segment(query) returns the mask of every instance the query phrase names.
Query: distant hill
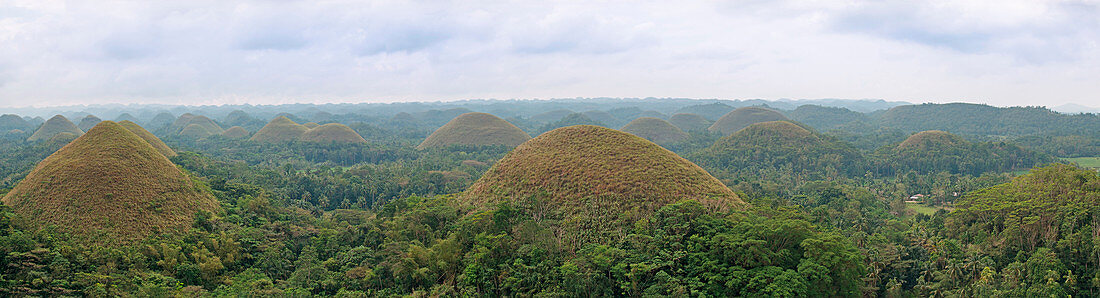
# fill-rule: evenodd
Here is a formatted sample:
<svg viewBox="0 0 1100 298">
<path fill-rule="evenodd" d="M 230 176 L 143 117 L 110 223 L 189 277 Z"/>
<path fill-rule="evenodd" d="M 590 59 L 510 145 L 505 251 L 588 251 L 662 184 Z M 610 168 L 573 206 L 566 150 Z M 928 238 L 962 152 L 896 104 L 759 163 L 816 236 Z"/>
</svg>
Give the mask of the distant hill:
<svg viewBox="0 0 1100 298">
<path fill-rule="evenodd" d="M 320 126 L 320 124 L 313 122 L 309 122 L 302 125 L 310 129 L 316 128 Z"/>
<path fill-rule="evenodd" d="M 271 121 L 252 136 L 249 140 L 263 142 L 288 142 L 298 140 L 305 132 L 309 130 L 308 128 L 295 122 L 284 116 L 278 116 Z"/>
<path fill-rule="evenodd" d="M 534 115 L 530 117 L 529 116 L 529 120 L 540 123 L 548 123 L 558 121 L 567 116 L 574 113 L 573 111 L 562 109 L 554 110 Z"/>
<path fill-rule="evenodd" d="M 791 169 L 793 175 L 815 175 L 821 177 L 834 173 L 853 175 L 862 173 L 865 161 L 861 153 L 849 145 L 819 133 L 806 126 L 788 121 L 771 121 L 753 124 L 719 140 L 714 145 L 695 154 L 692 159 L 720 177 L 735 177 L 744 172 L 753 173 L 763 170 L 780 170 Z"/>
<path fill-rule="evenodd" d="M 38 164 L 35 169 L 3 198 L 4 203 L 37 227 L 55 225 L 65 232 L 70 233 L 79 241 L 91 244 L 122 245 L 153 235 L 191 227 L 193 215 L 199 210 L 213 211 L 219 208 L 211 194 L 204 192 L 162 154 L 134 133 L 111 121 L 103 121 L 87 133 L 59 150 Z"/>
<path fill-rule="evenodd" d="M 1015 107 L 1003 108 L 986 105 L 961 103 L 929 104 L 898 106 L 882 113 L 876 121 L 882 126 L 896 128 L 909 132 L 932 130 L 940 130 L 963 135 L 996 136 L 1018 136 L 1042 134 L 1071 135 L 1090 135 L 1100 131 L 1100 115 L 1092 114 L 1064 115 L 1041 107 Z"/>
<path fill-rule="evenodd" d="M 705 131 L 712 123 L 704 118 L 704 117 L 697 114 L 685 113 L 679 113 L 671 116 L 668 121 L 669 122 L 684 131 Z"/>
<path fill-rule="evenodd" d="M 660 144 L 670 143 L 683 141 L 689 138 L 689 135 L 679 128 L 664 120 L 658 118 L 648 117 L 642 117 L 632 121 L 622 128 L 620 130 L 643 138 L 650 141 Z"/>
<path fill-rule="evenodd" d="M 28 121 L 17 115 L 11 114 L 0 115 L 0 131 L 21 130 L 30 130 L 32 127 Z"/>
<path fill-rule="evenodd" d="M 547 132 L 558 128 L 579 125 L 593 125 L 606 127 L 606 123 L 602 123 L 589 118 L 583 114 L 579 113 L 572 113 L 558 120 L 542 126 L 539 130 L 539 132 Z"/>
<path fill-rule="evenodd" d="M 152 132 L 163 135 L 167 134 L 168 127 L 176 121 L 177 117 L 169 113 L 159 113 L 156 115 L 146 123 L 146 126 L 150 128 Z"/>
<path fill-rule="evenodd" d="M 729 135 L 753 124 L 764 122 L 789 120 L 779 112 L 773 110 L 761 107 L 744 107 L 731 111 L 724 115 L 712 124 L 708 129 L 710 131 L 720 133 L 724 135 Z"/>
<path fill-rule="evenodd" d="M 694 199 L 713 209 L 739 208 L 745 205 L 738 196 L 701 168 L 654 143 L 624 132 L 596 126 L 584 125 L 556 129 L 539 136 L 519 146 L 494 165 L 460 197 L 475 206 L 488 207 L 507 200 L 518 202 L 534 198 L 544 201 L 550 210 L 547 216 L 559 216 L 568 235 L 567 245 L 575 245 L 589 241 L 602 241 L 615 236 L 619 230 L 650 214 L 664 205 L 687 199 Z"/>
<path fill-rule="evenodd" d="M 860 121 L 869 122 L 869 118 L 864 113 L 855 112 L 845 108 L 833 107 L 827 107 L 816 105 L 802 105 L 792 111 L 784 113 L 791 119 L 823 131 L 831 130 L 852 122 Z"/>
<path fill-rule="evenodd" d="M 453 145 L 503 145 L 509 147 L 514 147 L 530 139 L 530 135 L 508 122 L 493 115 L 485 113 L 466 113 L 457 117 L 438 129 L 425 139 L 417 148 L 419 149 L 438 148 Z"/>
<path fill-rule="evenodd" d="M 899 150 L 900 149 L 932 150 L 937 149 L 948 148 L 966 144 L 967 142 L 962 138 L 952 134 L 943 131 L 933 130 L 916 133 L 912 135 L 898 145 Z"/>
<path fill-rule="evenodd" d="M 155 149 L 167 157 L 173 157 L 178 154 L 168 146 L 161 140 L 151 133 L 135 123 L 130 121 L 117 122 L 121 126 L 132 132 L 139 137 L 150 144 Z"/>
<path fill-rule="evenodd" d="M 55 115 L 39 127 L 27 140 L 31 142 L 38 141 L 47 140 L 60 133 L 70 133 L 77 136 L 81 136 L 84 132 L 81 130 L 73 123 L 63 116 L 59 115 Z"/>
<path fill-rule="evenodd" d="M 128 121 L 138 124 L 141 122 L 138 118 L 128 113 L 122 113 L 113 120 L 113 121 L 117 122 Z"/>
<path fill-rule="evenodd" d="M 914 171 L 921 174 L 944 172 L 977 176 L 989 172 L 1005 172 L 1030 168 L 1034 166 L 1055 161 L 1051 157 L 1021 147 L 1012 143 L 1000 142 L 970 142 L 956 135 L 942 131 L 924 131 L 912 135 L 897 145 L 884 147 L 876 152 L 884 161 L 882 165 L 888 165 L 889 169 L 878 169 L 874 171 L 886 174 Z"/>
<path fill-rule="evenodd" d="M 88 115 L 81 119 L 77 127 L 83 131 L 87 131 L 103 120 L 93 115 Z"/>
<path fill-rule="evenodd" d="M 204 116 L 187 113 L 181 116 L 169 126 L 169 134 L 192 137 L 204 137 L 222 133 L 224 130 L 212 120 Z M 192 125 L 196 127 L 187 128 Z"/>
<path fill-rule="evenodd" d="M 735 107 L 719 102 L 708 104 L 704 104 L 688 106 L 677 110 L 676 113 L 681 113 L 696 114 L 704 117 L 709 121 L 714 121 L 735 109 Z"/>
<path fill-rule="evenodd" d="M 329 143 L 366 143 L 365 139 L 349 127 L 343 124 L 337 123 L 328 123 L 330 124 L 321 125 L 311 129 L 302 134 L 300 140 L 306 142 Z"/>
<path fill-rule="evenodd" d="M 224 131 L 221 135 L 227 138 L 234 139 L 239 139 L 248 138 L 250 135 L 248 131 L 243 128 L 239 126 L 234 126 Z"/>
</svg>

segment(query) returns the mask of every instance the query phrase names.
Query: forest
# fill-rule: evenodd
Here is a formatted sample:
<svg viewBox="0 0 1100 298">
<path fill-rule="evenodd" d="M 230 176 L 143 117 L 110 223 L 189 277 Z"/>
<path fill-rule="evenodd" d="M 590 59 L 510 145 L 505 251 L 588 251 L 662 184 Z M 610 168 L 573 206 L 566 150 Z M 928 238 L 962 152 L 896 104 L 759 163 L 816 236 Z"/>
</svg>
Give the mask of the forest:
<svg viewBox="0 0 1100 298">
<path fill-rule="evenodd" d="M 0 121 L 0 296 L 167 297 L 583 296 L 972 297 L 1100 296 L 1100 175 L 1095 167 L 1071 161 L 1100 156 L 1100 114 L 1061 114 L 1042 107 L 999 107 L 971 104 L 918 104 L 851 101 L 794 105 L 788 102 L 669 99 L 582 98 L 528 101 L 487 100 L 387 104 L 170 106 L 146 105 L 12 109 Z M 76 184 L 65 175 L 103 180 L 84 189 L 55 193 Z M 127 225 L 159 219 L 165 228 L 143 233 Z M 123 153 L 133 169 L 102 163 L 120 158 L 98 151 Z M 210 202 L 208 207 L 179 207 L 177 197 L 187 202 Z M 162 188 L 151 202 L 128 200 Z M 153 214 L 119 219 L 111 211 Z M 83 217 L 100 230 L 73 227 Z M 627 129 L 639 117 L 650 122 Z M 90 208 L 71 208 L 87 198 Z"/>
</svg>

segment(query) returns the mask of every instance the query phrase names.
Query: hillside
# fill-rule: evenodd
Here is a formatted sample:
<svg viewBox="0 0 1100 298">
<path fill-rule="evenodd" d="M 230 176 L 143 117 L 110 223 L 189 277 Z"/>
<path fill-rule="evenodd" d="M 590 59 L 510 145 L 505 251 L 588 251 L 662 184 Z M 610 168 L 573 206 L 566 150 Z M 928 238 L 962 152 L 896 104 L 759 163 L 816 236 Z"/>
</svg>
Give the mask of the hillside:
<svg viewBox="0 0 1100 298">
<path fill-rule="evenodd" d="M 717 102 L 709 104 L 694 105 L 681 108 L 676 111 L 676 113 L 681 113 L 696 114 L 704 117 L 709 121 L 716 120 L 735 109 L 734 107 L 720 102 Z"/>
<path fill-rule="evenodd" d="M 0 132 L 14 130 L 29 130 L 31 127 L 30 123 L 21 117 L 17 115 L 11 114 L 0 115 Z"/>
<path fill-rule="evenodd" d="M 545 132 L 564 127 L 580 125 L 590 125 L 606 127 L 606 123 L 599 122 L 589 118 L 583 114 L 579 113 L 574 113 L 567 115 L 559 120 L 543 125 L 539 130 L 539 132 Z"/>
<path fill-rule="evenodd" d="M 596 126 L 583 125 L 556 129 L 523 143 L 494 165 L 462 195 L 463 199 L 477 206 L 488 207 L 505 200 L 521 201 L 533 195 L 541 198 L 565 220 L 565 228 L 577 233 L 568 237 L 586 240 L 605 239 L 616 234 L 615 230 L 623 227 L 667 204 L 688 199 L 694 199 L 713 209 L 738 208 L 744 204 L 735 194 L 701 168 L 654 143 L 624 132 Z M 581 227 L 595 230 L 582 232 Z"/>
<path fill-rule="evenodd" d="M 574 113 L 573 111 L 562 109 L 557 109 L 559 110 L 554 110 L 537 114 L 530 117 L 528 119 L 534 122 L 545 123 L 554 122 L 562 119 L 562 118 Z"/>
<path fill-rule="evenodd" d="M 314 128 L 310 129 L 301 135 L 300 140 L 306 142 L 329 143 L 366 143 L 366 140 L 352 129 L 344 124 L 336 123 L 328 123 L 330 124 L 321 125 Z"/>
<path fill-rule="evenodd" d="M 252 136 L 249 140 L 261 142 L 288 142 L 297 140 L 309 129 L 304 126 L 297 123 L 284 116 L 278 116 L 271 121 Z"/>
<path fill-rule="evenodd" d="M 81 130 L 73 123 L 63 116 L 59 115 L 55 115 L 39 127 L 27 140 L 31 142 L 37 141 L 48 140 L 54 136 L 61 133 L 70 133 L 77 136 L 81 136 L 84 132 Z"/>
<path fill-rule="evenodd" d="M 139 137 L 147 142 L 159 152 L 168 157 L 173 157 L 178 154 L 168 146 L 161 140 L 151 133 L 135 123 L 130 121 L 122 121 L 117 123 L 123 127 L 132 132 Z"/>
<path fill-rule="evenodd" d="M 907 149 L 928 150 L 953 147 L 960 145 L 965 145 L 967 142 L 962 138 L 944 131 L 932 130 L 930 131 L 924 131 L 912 135 L 898 145 L 898 149 Z"/>
<path fill-rule="evenodd" d="M 247 130 L 240 126 L 234 126 L 224 131 L 221 135 L 227 138 L 234 139 L 241 139 L 248 138 L 250 134 Z"/>
<path fill-rule="evenodd" d="M 103 120 L 93 115 L 87 115 L 78 122 L 77 127 L 83 131 L 87 131 Z"/>
<path fill-rule="evenodd" d="M 1061 114 L 1042 107 L 997 107 L 986 105 L 962 103 L 950 103 L 948 104 L 928 104 L 899 106 L 887 110 L 878 117 L 878 124 L 911 132 L 930 130 L 942 130 L 964 135 L 1001 136 L 1019 136 L 1039 134 L 1070 135 L 1090 135 L 1100 130 L 1100 114 L 1079 114 L 1071 115 Z"/>
<path fill-rule="evenodd" d="M 684 131 L 705 131 L 712 123 L 704 118 L 704 117 L 697 114 L 685 113 L 678 113 L 670 117 L 668 121 L 670 123 Z"/>
<path fill-rule="evenodd" d="M 416 149 L 439 148 L 454 145 L 503 145 L 509 147 L 514 147 L 530 139 L 528 134 L 510 123 L 493 115 L 485 113 L 467 113 L 458 116 L 432 133 Z"/>
<path fill-rule="evenodd" d="M 864 163 L 862 155 L 855 149 L 850 146 L 820 134 L 798 124 L 787 121 L 770 121 L 753 124 L 728 136 L 724 137 L 708 148 L 697 153 L 692 159 L 720 177 L 735 177 L 742 172 L 751 173 L 763 170 L 791 169 L 796 174 L 801 174 L 822 176 L 832 172 L 851 174 L 860 174 Z"/>
<path fill-rule="evenodd" d="M 870 120 L 865 114 L 838 107 L 828 107 L 817 105 L 802 105 L 791 111 L 786 113 L 791 119 L 810 126 L 822 131 L 825 131 L 837 128 L 849 123 L 858 121 L 869 122 Z"/>
<path fill-rule="evenodd" d="M 942 172 L 978 175 L 988 172 L 1001 172 L 1019 170 L 1054 161 L 1050 156 L 1032 151 L 1011 143 L 1001 142 L 969 142 L 958 136 L 942 131 L 925 131 L 912 135 L 895 146 L 887 146 L 875 152 L 885 161 L 879 165 L 891 167 L 887 169 L 876 169 L 880 172 L 890 173 L 914 171 L 918 173 L 931 173 Z"/>
<path fill-rule="evenodd" d="M 36 226 L 56 225 L 63 231 L 70 233 L 82 242 L 109 245 L 120 245 L 178 228 L 190 228 L 193 214 L 198 210 L 214 211 L 219 207 L 210 194 L 202 191 L 180 170 L 147 142 L 117 123 L 104 121 L 83 135 L 40 162 L 24 179 L 3 198 L 3 202 Z"/>
<path fill-rule="evenodd" d="M 168 131 L 169 135 L 178 135 L 190 137 L 203 137 L 216 134 L 221 134 L 224 130 L 212 120 L 204 116 L 187 113 L 181 116 L 169 126 Z M 196 125 L 198 127 L 187 128 L 192 125 Z M 186 134 L 183 132 L 187 130 Z"/>
<path fill-rule="evenodd" d="M 632 121 L 620 129 L 620 130 L 643 138 L 659 144 L 678 142 L 688 139 L 689 135 L 679 128 L 664 120 L 658 118 L 648 117 L 642 117 Z"/>
<path fill-rule="evenodd" d="M 307 128 L 311 129 L 316 128 L 320 126 L 318 123 L 313 122 L 309 122 L 301 125 L 305 126 Z"/>
<path fill-rule="evenodd" d="M 753 124 L 758 123 L 772 121 L 779 121 L 788 120 L 785 116 L 771 109 L 760 107 L 744 107 L 731 111 L 724 115 L 712 124 L 708 129 L 710 132 L 717 132 L 725 135 L 729 135 Z"/>
</svg>

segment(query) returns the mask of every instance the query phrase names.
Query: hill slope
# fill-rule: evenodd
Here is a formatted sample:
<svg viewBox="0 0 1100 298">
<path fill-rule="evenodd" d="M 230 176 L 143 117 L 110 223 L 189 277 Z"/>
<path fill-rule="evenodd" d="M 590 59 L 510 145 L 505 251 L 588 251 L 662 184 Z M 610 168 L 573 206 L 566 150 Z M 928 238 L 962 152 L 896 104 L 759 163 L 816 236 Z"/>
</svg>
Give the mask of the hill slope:
<svg viewBox="0 0 1100 298">
<path fill-rule="evenodd" d="M 79 136 L 85 133 L 81 130 L 73 123 L 63 116 L 59 115 L 55 115 L 55 116 L 46 121 L 43 125 L 30 136 L 27 140 L 32 142 L 37 141 L 48 140 L 55 135 L 62 133 L 70 133 Z"/>
<path fill-rule="evenodd" d="M 773 110 L 760 107 L 743 107 L 731 111 L 720 118 L 711 125 L 708 130 L 714 132 L 719 132 L 725 135 L 729 135 L 753 124 L 763 122 L 788 120 L 785 116 Z"/>
<path fill-rule="evenodd" d="M 707 120 L 704 117 L 697 114 L 685 113 L 678 113 L 670 117 L 668 121 L 672 124 L 684 131 L 702 131 L 707 129 L 712 124 Z"/>
<path fill-rule="evenodd" d="M 210 194 L 202 191 L 180 170 L 147 142 L 117 123 L 104 121 L 79 138 L 57 151 L 38 164 L 33 171 L 3 198 L 3 202 L 39 228 L 54 224 L 64 231 L 69 232 L 81 242 L 112 245 L 124 244 L 173 229 L 190 227 L 194 213 L 199 210 L 213 211 L 219 207 Z"/>
<path fill-rule="evenodd" d="M 168 146 L 161 140 L 151 133 L 135 123 L 130 121 L 122 121 L 117 123 L 147 142 L 159 152 L 163 154 L 167 157 L 172 157 L 178 154 Z"/>
<path fill-rule="evenodd" d="M 304 126 L 297 123 L 284 116 L 278 116 L 271 121 L 252 136 L 249 140 L 261 142 L 288 142 L 297 140 L 309 129 Z"/>
<path fill-rule="evenodd" d="M 87 131 L 103 120 L 93 115 L 88 115 L 81 119 L 77 126 L 77 127 L 83 131 Z"/>
<path fill-rule="evenodd" d="M 352 129 L 344 124 L 336 123 L 329 123 L 327 124 L 318 126 L 309 130 L 302 134 L 300 138 L 301 141 L 309 142 L 330 143 L 366 143 L 366 140 Z"/>
<path fill-rule="evenodd" d="M 898 149 L 914 149 L 927 150 L 952 147 L 968 143 L 962 138 L 944 131 L 931 130 L 917 133 L 912 135 L 898 145 Z"/>
<path fill-rule="evenodd" d="M 452 145 L 502 145 L 510 147 L 516 146 L 530 139 L 529 135 L 514 125 L 496 116 L 485 113 L 467 113 L 458 116 L 429 135 L 416 149 L 421 149 L 445 147 Z"/>
<path fill-rule="evenodd" d="M 646 139 L 659 144 L 669 143 L 682 141 L 687 139 L 690 136 L 679 128 L 664 120 L 658 118 L 648 117 L 642 117 L 634 120 L 629 123 L 620 130 Z"/>
<path fill-rule="evenodd" d="M 789 169 L 796 174 L 826 175 L 831 172 L 854 174 L 861 173 L 863 162 L 861 154 L 850 146 L 815 132 L 805 127 L 789 121 L 769 121 L 751 125 L 719 140 L 709 148 L 696 153 L 694 160 L 724 178 L 752 174 L 765 170 Z"/>
<path fill-rule="evenodd" d="M 224 131 L 221 135 L 227 138 L 236 139 L 241 139 L 249 137 L 249 132 L 240 126 L 234 126 Z"/>
</svg>

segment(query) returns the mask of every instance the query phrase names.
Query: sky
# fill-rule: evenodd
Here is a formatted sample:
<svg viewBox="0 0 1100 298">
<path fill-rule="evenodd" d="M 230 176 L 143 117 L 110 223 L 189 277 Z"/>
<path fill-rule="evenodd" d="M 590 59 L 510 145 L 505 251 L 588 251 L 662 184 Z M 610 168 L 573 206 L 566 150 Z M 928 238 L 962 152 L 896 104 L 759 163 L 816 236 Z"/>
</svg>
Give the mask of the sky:
<svg viewBox="0 0 1100 298">
<path fill-rule="evenodd" d="M 660 97 L 733 99 L 836 98 L 922 102 L 969 102 L 1008 105 L 1054 106 L 1070 103 L 1100 107 L 1100 1 L 498 1 L 94 1 L 0 0 L 0 107 L 121 103 L 204 104 L 438 101 L 469 99 L 536 99 L 590 97 Z"/>
</svg>

